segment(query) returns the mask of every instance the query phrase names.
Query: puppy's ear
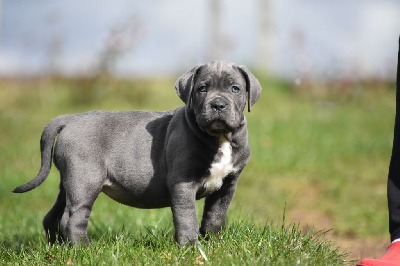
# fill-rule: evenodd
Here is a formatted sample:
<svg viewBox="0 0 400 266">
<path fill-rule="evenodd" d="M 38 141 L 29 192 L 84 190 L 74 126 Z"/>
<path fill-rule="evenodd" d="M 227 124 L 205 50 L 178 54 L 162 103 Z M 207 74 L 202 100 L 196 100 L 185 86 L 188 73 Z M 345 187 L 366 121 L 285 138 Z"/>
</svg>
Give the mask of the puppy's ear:
<svg viewBox="0 0 400 266">
<path fill-rule="evenodd" d="M 246 81 L 246 90 L 248 93 L 248 112 L 250 112 L 251 108 L 254 104 L 259 98 L 262 90 L 261 86 L 258 80 L 245 66 L 241 65 L 242 66 L 238 66 L 238 68 L 244 77 Z"/>
<path fill-rule="evenodd" d="M 175 88 L 178 95 L 185 104 L 190 108 L 192 99 L 192 97 L 194 82 L 195 77 L 199 70 L 203 65 L 198 65 L 189 71 L 184 74 L 179 78 L 177 80 L 175 84 Z"/>
</svg>

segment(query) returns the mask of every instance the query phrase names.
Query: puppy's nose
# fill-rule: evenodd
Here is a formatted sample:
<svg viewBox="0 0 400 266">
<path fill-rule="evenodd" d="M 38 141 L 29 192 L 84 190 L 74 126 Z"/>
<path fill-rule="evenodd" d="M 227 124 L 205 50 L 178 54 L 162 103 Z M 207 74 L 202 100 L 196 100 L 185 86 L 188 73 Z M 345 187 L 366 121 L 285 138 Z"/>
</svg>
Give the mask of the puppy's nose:
<svg viewBox="0 0 400 266">
<path fill-rule="evenodd" d="M 224 111 L 222 110 L 226 109 L 226 103 L 220 99 L 218 99 L 214 101 L 211 104 L 211 108 L 216 111 Z"/>
</svg>

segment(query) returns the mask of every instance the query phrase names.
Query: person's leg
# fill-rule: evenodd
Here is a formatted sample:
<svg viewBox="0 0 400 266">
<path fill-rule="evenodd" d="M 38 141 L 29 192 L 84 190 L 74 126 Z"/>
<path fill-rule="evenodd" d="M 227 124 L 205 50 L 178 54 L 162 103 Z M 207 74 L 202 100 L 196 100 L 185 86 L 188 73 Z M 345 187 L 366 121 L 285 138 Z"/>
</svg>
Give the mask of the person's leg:
<svg viewBox="0 0 400 266">
<path fill-rule="evenodd" d="M 394 135 L 392 154 L 389 170 L 388 185 L 388 192 L 389 222 L 389 229 L 391 236 L 391 241 L 398 239 L 400 239 L 400 120 L 400 55 L 400 38 L 399 41 L 399 51 L 398 58 L 396 94 L 396 113 Z"/>
<path fill-rule="evenodd" d="M 392 153 L 389 169 L 387 191 L 389 215 L 389 230 L 391 237 L 392 244 L 388 248 L 384 255 L 378 259 L 365 259 L 360 261 L 358 265 L 365 265 L 363 266 L 372 265 L 376 266 L 393 265 L 400 265 L 400 37 L 399 39 L 399 46 L 398 59 L 397 72 L 396 95 L 396 114 L 394 130 L 394 135 Z"/>
</svg>

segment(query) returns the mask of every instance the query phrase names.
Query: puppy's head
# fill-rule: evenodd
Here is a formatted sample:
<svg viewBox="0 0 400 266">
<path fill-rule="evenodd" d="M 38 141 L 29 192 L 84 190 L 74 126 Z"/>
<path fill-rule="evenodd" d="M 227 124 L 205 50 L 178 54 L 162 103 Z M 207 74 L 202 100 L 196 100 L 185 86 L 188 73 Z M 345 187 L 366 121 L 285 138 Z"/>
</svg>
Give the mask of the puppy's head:
<svg viewBox="0 0 400 266">
<path fill-rule="evenodd" d="M 247 68 L 243 66 L 239 66 L 221 61 L 213 61 L 213 62 L 197 66 L 192 69 L 180 77 L 177 81 L 175 85 L 176 90 L 180 98 L 187 104 L 188 108 L 193 108 L 197 122 L 202 130 L 212 135 L 216 135 L 228 133 L 239 127 L 244 117 L 243 113 L 246 103 L 246 96 L 248 99 L 248 111 L 250 112 L 252 106 L 259 98 L 261 91 L 261 87 L 259 82 Z"/>
</svg>

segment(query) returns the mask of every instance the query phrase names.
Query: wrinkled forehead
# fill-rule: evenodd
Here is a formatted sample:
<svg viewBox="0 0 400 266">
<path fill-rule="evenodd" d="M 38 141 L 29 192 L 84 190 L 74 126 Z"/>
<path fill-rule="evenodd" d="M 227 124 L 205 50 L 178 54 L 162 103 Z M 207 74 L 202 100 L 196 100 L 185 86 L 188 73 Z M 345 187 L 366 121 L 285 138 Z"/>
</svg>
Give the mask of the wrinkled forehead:
<svg viewBox="0 0 400 266">
<path fill-rule="evenodd" d="M 231 63 L 221 62 L 212 62 L 205 65 L 200 68 L 196 76 L 195 80 L 195 84 L 201 82 L 206 83 L 210 85 L 215 84 L 234 84 L 241 85 L 245 86 L 246 82 L 243 76 L 237 67 Z"/>
</svg>

